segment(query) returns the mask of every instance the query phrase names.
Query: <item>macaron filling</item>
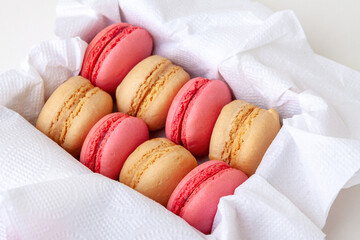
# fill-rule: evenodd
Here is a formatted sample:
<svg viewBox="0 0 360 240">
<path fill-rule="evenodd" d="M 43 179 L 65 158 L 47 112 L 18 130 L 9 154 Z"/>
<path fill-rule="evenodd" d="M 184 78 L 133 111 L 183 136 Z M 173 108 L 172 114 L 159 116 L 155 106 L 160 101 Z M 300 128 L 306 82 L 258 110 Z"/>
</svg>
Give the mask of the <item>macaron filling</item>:
<svg viewBox="0 0 360 240">
<path fill-rule="evenodd" d="M 95 136 L 92 140 L 89 146 L 89 157 L 90 161 L 87 161 L 85 165 L 91 170 L 94 172 L 99 173 L 100 171 L 100 165 L 102 154 L 102 153 L 104 146 L 109 138 L 111 134 L 120 123 L 125 119 L 130 117 L 124 114 L 119 114 L 121 115 L 117 115 L 110 118 L 99 127 L 96 131 L 94 135 Z"/>
<path fill-rule="evenodd" d="M 119 34 L 118 34 L 106 45 L 98 58 L 92 71 L 91 72 L 91 79 L 90 79 L 96 86 L 96 82 L 98 74 L 102 64 L 106 58 L 107 56 L 116 45 L 124 38 L 129 35 L 134 31 L 141 28 L 137 27 L 131 26 L 129 26 L 122 29 Z"/>
<path fill-rule="evenodd" d="M 130 25 L 119 24 L 114 26 L 114 27 L 110 29 L 102 36 L 100 40 L 96 42 L 86 55 L 85 57 L 80 75 L 90 80 L 91 82 L 92 74 L 93 70 L 98 59 L 101 54 L 107 45 L 126 28 Z"/>
<path fill-rule="evenodd" d="M 193 195 L 200 190 L 201 185 L 205 183 L 207 181 L 211 179 L 211 180 L 222 172 L 227 169 L 230 169 L 230 166 L 226 164 L 222 163 L 216 163 L 204 169 L 199 172 L 188 181 L 186 183 L 179 192 L 178 196 L 175 199 L 170 209 L 169 210 L 176 214 L 181 216 L 182 214 L 181 215 L 182 210 L 186 203 L 191 197 Z"/>
<path fill-rule="evenodd" d="M 174 116 L 173 122 L 171 126 L 171 140 L 175 142 L 177 144 L 181 144 L 186 147 L 186 134 L 185 130 L 186 120 L 184 122 L 184 120 L 189 113 L 188 109 L 191 109 L 191 104 L 196 97 L 199 93 L 201 89 L 203 89 L 206 85 L 210 83 L 210 79 L 201 78 L 197 78 L 195 82 L 193 84 L 188 90 L 181 98 L 179 105 Z"/>
</svg>

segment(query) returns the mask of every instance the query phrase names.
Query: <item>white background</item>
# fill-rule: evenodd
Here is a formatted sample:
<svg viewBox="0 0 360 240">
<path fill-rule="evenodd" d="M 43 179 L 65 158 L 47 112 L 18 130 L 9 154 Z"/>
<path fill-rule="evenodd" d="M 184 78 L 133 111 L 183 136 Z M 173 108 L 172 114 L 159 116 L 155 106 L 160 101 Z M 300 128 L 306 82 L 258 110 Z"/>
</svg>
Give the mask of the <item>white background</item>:
<svg viewBox="0 0 360 240">
<path fill-rule="evenodd" d="M 290 9 L 294 10 L 300 21 L 304 29 L 310 43 L 315 52 L 345 65 L 360 71 L 360 1 L 356 0 L 258 0 L 274 10 Z M 0 73 L 13 68 L 16 68 L 32 46 L 40 41 L 55 38 L 53 32 L 56 13 L 55 8 L 57 0 L 17 0 L 3 1 L 0 10 L 0 31 L 1 35 L 0 42 Z M 356 186 L 349 189 L 343 190 L 335 201 L 326 224 L 324 230 L 329 240 L 341 239 L 343 240 L 360 239 L 360 186 Z"/>
</svg>

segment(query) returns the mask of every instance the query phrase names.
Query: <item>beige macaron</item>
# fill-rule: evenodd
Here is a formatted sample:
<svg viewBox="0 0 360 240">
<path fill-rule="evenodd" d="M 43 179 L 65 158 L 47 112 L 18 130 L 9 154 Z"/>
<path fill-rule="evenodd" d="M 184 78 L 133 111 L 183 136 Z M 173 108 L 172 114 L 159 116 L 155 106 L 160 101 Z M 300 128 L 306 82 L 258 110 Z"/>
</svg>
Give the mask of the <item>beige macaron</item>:
<svg viewBox="0 0 360 240">
<path fill-rule="evenodd" d="M 89 80 L 79 76 L 77 77 L 72 77 L 57 88 L 46 102 L 41 111 L 37 120 L 36 127 L 38 129 L 58 144 L 75 157 L 79 156 L 81 148 L 86 136 L 94 124 L 105 115 L 111 113 L 113 108 L 113 102 L 111 96 L 104 91 L 92 85 Z"/>
<path fill-rule="evenodd" d="M 117 88 L 116 92 L 116 96 L 118 111 L 125 113 L 129 115 L 139 117 L 145 121 L 151 131 L 159 129 L 165 126 L 166 117 L 172 101 L 175 96 L 180 89 L 190 78 L 189 74 L 180 67 L 175 65 L 169 60 L 156 54 L 145 59 L 136 65 L 127 75 Z"/>
<path fill-rule="evenodd" d="M 249 176 L 254 174 L 266 151 L 277 134 L 281 127 L 278 113 L 273 109 L 266 110 L 241 100 L 235 100 L 225 106 L 222 110 L 217 120 L 211 137 L 209 153 L 209 158 L 212 159 L 221 160 L 227 163 L 232 167 L 239 169 Z"/>
<path fill-rule="evenodd" d="M 125 184 L 146 196 L 163 205 L 165 207 L 174 189 L 187 173 L 197 166 L 197 162 L 190 152 L 180 145 L 176 145 L 166 138 L 156 138 L 145 142 L 136 148 L 136 149 L 127 159 L 124 164 L 119 177 L 120 182 Z"/>
</svg>

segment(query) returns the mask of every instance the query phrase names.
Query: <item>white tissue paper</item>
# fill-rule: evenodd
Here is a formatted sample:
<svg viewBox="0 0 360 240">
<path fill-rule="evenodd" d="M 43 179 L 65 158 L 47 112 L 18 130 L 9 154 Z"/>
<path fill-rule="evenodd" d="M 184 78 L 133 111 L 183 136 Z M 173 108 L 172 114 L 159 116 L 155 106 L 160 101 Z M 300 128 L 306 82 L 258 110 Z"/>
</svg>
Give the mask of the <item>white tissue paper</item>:
<svg viewBox="0 0 360 240">
<path fill-rule="evenodd" d="M 247 0 L 198 1 L 134 0 L 130 1 L 59 0 L 55 31 L 59 39 L 41 43 L 33 48 L 21 68 L 0 75 L 0 219 L 0 239 L 225 239 L 324 239 L 323 227 L 333 201 L 344 186 L 359 184 L 360 154 L 360 73 L 315 54 L 308 44 L 300 24 L 292 11 L 272 12 L 260 4 Z M 207 78 L 225 80 L 233 90 L 234 96 L 266 108 L 274 107 L 281 115 L 283 125 L 278 135 L 266 153 L 256 173 L 237 189 L 234 195 L 224 197 L 220 200 L 211 235 L 205 236 L 160 205 L 118 182 L 93 173 L 40 132 L 33 126 L 44 102 L 58 85 L 79 72 L 87 43 L 104 27 L 119 20 L 146 28 L 154 38 L 154 53 L 168 58 L 188 71 L 192 77 L 202 76 Z"/>
</svg>

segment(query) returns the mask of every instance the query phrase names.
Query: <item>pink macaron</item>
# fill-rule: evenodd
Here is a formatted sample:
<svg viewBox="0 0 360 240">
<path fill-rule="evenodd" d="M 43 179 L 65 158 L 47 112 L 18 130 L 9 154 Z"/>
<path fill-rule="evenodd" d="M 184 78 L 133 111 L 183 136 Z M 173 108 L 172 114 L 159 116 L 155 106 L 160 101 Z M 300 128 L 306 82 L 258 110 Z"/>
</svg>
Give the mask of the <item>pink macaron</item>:
<svg viewBox="0 0 360 240">
<path fill-rule="evenodd" d="M 88 134 L 81 149 L 80 162 L 82 163 L 94 172 L 99 173 L 112 179 L 117 179 L 124 163 L 128 156 L 142 143 L 149 139 L 149 132 L 146 123 L 142 120 L 138 118 L 129 116 L 123 113 L 116 112 L 118 113 L 112 113 L 107 115 L 98 121 L 92 128 Z"/>
<path fill-rule="evenodd" d="M 186 148 L 195 156 L 203 156 L 208 154 L 211 135 L 213 128 L 222 108 L 232 100 L 231 93 L 225 82 L 218 80 L 211 80 L 200 77 L 192 79 L 182 87 L 175 97 L 168 112 L 165 129 L 166 133 L 166 137 L 175 143 L 183 145 Z"/>
<path fill-rule="evenodd" d="M 194 227 L 205 234 L 210 234 L 214 218 L 217 210 L 217 206 L 221 197 L 233 194 L 236 188 L 246 180 L 247 180 L 247 176 L 239 170 L 232 168 L 227 164 L 221 161 L 215 160 L 211 160 L 200 165 L 187 174 L 174 190 L 167 204 L 167 209 L 180 216 L 181 217 Z"/>
<path fill-rule="evenodd" d="M 125 23 L 116 23 L 107 27 L 97 34 L 93 40 L 90 43 L 85 53 L 84 59 L 80 75 L 88 79 L 96 86 L 113 95 L 114 95 L 116 88 L 131 69 L 140 61 L 151 55 L 153 44 L 152 36 L 144 29 Z"/>
</svg>

